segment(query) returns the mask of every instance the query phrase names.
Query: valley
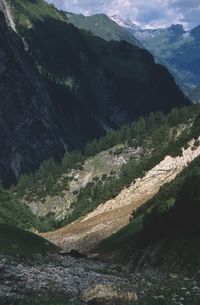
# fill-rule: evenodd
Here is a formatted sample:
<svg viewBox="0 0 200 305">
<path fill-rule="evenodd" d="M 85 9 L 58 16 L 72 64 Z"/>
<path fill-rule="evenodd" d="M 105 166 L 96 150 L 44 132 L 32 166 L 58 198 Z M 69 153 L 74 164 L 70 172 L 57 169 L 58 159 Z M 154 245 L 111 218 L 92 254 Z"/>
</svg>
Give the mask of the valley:
<svg viewBox="0 0 200 305">
<path fill-rule="evenodd" d="M 197 292 L 193 289 L 199 282 L 198 272 L 196 268 L 198 264 L 198 218 L 195 205 L 191 207 L 190 217 L 194 217 L 192 231 L 195 236 L 191 239 L 182 228 L 183 240 L 176 238 L 176 242 L 170 237 L 171 248 L 166 240 L 165 231 L 170 234 L 170 226 L 160 227 L 161 241 L 159 235 L 155 234 L 153 226 L 158 224 L 154 220 L 154 210 L 158 207 L 162 211 L 159 217 L 164 217 L 163 224 L 167 221 L 168 213 L 179 207 L 176 213 L 180 213 L 180 208 L 177 199 L 183 188 L 188 196 L 197 194 L 199 183 L 198 177 L 200 148 L 199 143 L 199 106 L 196 105 L 184 110 L 174 111 L 163 119 L 171 126 L 165 136 L 161 132 L 163 124 L 157 123 L 151 132 L 156 135 L 144 145 L 149 129 L 148 125 L 140 137 L 143 141 L 142 150 L 130 150 L 121 143 L 95 155 L 94 151 L 98 151 L 100 146 L 88 145 L 88 152 L 94 155 L 85 160 L 82 167 L 74 171 L 69 168 L 69 175 L 73 174 L 76 179 L 69 182 L 84 189 L 91 180 L 87 178 L 88 172 L 82 175 L 86 169 L 91 172 L 90 177 L 99 177 L 113 170 L 113 164 L 118 171 L 114 181 L 118 181 L 124 166 L 136 168 L 135 161 L 141 163 L 143 158 L 147 158 L 146 154 L 154 148 L 160 135 L 163 137 L 163 150 L 160 163 L 158 157 L 150 163 L 155 162 L 156 166 L 149 165 L 151 169 L 141 176 L 137 171 L 135 183 L 131 170 L 127 186 L 122 189 L 117 196 L 112 199 L 93 207 L 91 212 L 87 214 L 87 209 L 81 218 L 77 213 L 78 203 L 73 207 L 77 220 L 67 218 L 67 221 L 72 223 L 56 231 L 39 234 L 45 238 L 39 247 L 27 252 L 28 248 L 24 247 L 24 239 L 12 237 L 15 231 L 14 226 L 10 233 L 10 240 L 5 248 L 5 241 L 8 237 L 8 227 L 0 237 L 4 245 L 4 253 L 0 249 L 1 268 L 4 272 L 5 278 L 11 279 L 1 286 L 1 297 L 5 305 L 10 304 L 14 298 L 16 304 L 21 304 L 21 299 L 31 304 L 37 304 L 36 294 L 40 296 L 39 300 L 45 304 L 94 304 L 151 304 L 152 300 L 160 302 L 161 285 L 163 298 L 173 302 L 174 294 L 176 300 L 184 297 L 188 305 L 191 300 L 198 299 Z M 40 211 L 32 207 L 42 205 L 35 196 L 34 204 L 30 190 L 24 188 L 26 200 L 31 200 L 28 204 L 36 214 Z M 190 194 L 187 190 L 187 180 L 192 178 L 194 190 Z M 44 209 L 51 207 L 48 196 L 43 201 Z M 179 261 L 180 252 L 190 249 L 187 255 Z M 131 126 L 126 129 L 127 136 L 122 138 L 122 143 L 130 136 Z M 63 203 L 56 201 L 60 210 L 64 209 Z M 173 135 L 166 150 L 166 139 Z M 46 238 L 60 248 L 47 244 Z M 118 162 L 122 157 L 127 164 L 122 165 Z M 28 229 L 30 216 L 28 217 L 24 228 Z M 182 285 L 187 287 L 188 297 L 182 289 Z M 153 217 L 151 221 L 145 222 L 149 214 Z M 125 130 L 115 131 L 118 136 Z M 110 183 L 105 179 L 104 186 Z M 5 211 L 4 217 L 11 214 Z M 183 125 L 180 120 L 189 123 Z M 188 216 L 183 212 L 181 217 Z M 195 202 L 195 196 L 190 202 Z M 169 155 L 165 156 L 165 149 Z M 53 201 L 58 199 L 53 196 Z M 151 121 L 152 125 L 153 119 L 151 114 Z M 116 160 L 116 164 L 110 161 Z M 80 156 L 77 161 L 79 165 Z M 29 182 L 26 177 L 28 187 Z"/>
<path fill-rule="evenodd" d="M 1 55 L 3 59 L 1 65 L 1 74 L 2 80 L 0 93 L 4 102 L 0 113 L 1 121 L 1 141 L 5 143 L 4 147 L 5 151 L 0 158 L 3 185 L 8 186 L 17 182 L 21 174 L 31 172 L 38 168 L 42 161 L 51 158 L 57 161 L 61 160 L 65 152 L 83 148 L 86 143 L 105 134 L 107 129 L 115 129 L 141 116 L 156 111 L 168 112 L 171 108 L 190 104 L 175 83 L 172 77 L 166 69 L 155 63 L 152 55 L 145 50 L 120 41 L 107 41 L 80 31 L 68 22 L 67 16 L 42 0 L 36 2 L 19 0 L 15 1 L 7 0 L 18 33 L 7 27 L 6 21 L 1 20 Z M 4 121 L 5 116 L 13 112 L 8 122 Z M 25 145 L 26 139 L 32 139 L 30 145 Z M 14 97 L 19 101 L 13 104 Z M 12 91 L 9 87 L 12 82 Z"/>
<path fill-rule="evenodd" d="M 199 27 L 186 31 L 179 23 L 165 28 L 144 29 L 133 23 L 131 19 L 103 13 L 89 16 L 67 12 L 43 0 L 0 0 L 0 204 L 0 305 L 200 305 L 200 226 L 199 222 L 200 208 L 200 115 L 199 92 Z"/>
</svg>

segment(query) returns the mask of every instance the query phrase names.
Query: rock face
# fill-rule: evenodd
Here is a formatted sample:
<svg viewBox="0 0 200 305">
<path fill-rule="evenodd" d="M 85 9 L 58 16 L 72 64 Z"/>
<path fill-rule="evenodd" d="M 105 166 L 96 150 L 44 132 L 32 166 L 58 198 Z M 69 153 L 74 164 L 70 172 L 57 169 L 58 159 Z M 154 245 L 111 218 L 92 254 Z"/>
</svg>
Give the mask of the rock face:
<svg viewBox="0 0 200 305">
<path fill-rule="evenodd" d="M 9 7 L 6 1 L 7 0 L 0 0 L 0 12 L 1 10 L 4 14 L 6 21 L 7 25 L 9 25 L 16 33 L 16 28 L 11 12 Z"/>
<path fill-rule="evenodd" d="M 61 220 L 71 213 L 73 209 L 72 205 L 76 200 L 79 194 L 80 190 L 85 188 L 88 184 L 94 182 L 95 178 L 96 180 L 101 181 L 103 174 L 107 177 L 113 177 L 117 177 L 123 165 L 127 163 L 130 158 L 139 158 L 143 153 L 143 149 L 140 147 L 130 147 L 122 145 L 117 145 L 111 149 L 100 153 L 93 157 L 88 158 L 84 163 L 81 169 L 74 170 L 74 169 L 63 175 L 57 182 L 58 185 L 63 177 L 68 181 L 63 184 L 63 191 L 60 191 L 59 195 L 54 196 L 52 195 L 48 195 L 42 198 L 43 199 L 34 198 L 30 200 L 30 195 L 28 201 L 24 200 L 25 204 L 27 204 L 35 215 L 40 216 L 45 216 L 52 212 L 54 214 L 56 220 Z M 119 155 L 115 154 L 118 149 L 122 149 L 123 150 Z M 111 175 L 112 171 L 113 172 L 112 176 Z"/>
<path fill-rule="evenodd" d="M 6 21 L 2 12 L 0 12 L 0 100 L 1 104 L 0 111 L 0 141 L 1 145 L 0 158 L 0 177 L 4 184 L 9 184 L 16 181 L 22 172 L 28 172 L 32 170 L 36 167 L 45 159 L 52 156 L 57 157 L 61 156 L 64 151 L 64 140 L 56 118 L 54 114 L 52 103 L 45 87 L 35 72 L 28 58 L 25 53 L 23 44 L 18 36 L 12 29 L 7 26 Z"/>
<path fill-rule="evenodd" d="M 168 156 L 159 164 L 148 172 L 146 174 L 142 179 L 138 179 L 129 187 L 125 189 L 115 198 L 99 205 L 97 209 L 92 212 L 82 219 L 78 220 L 67 226 L 54 232 L 42 235 L 52 242 L 68 250 L 73 249 L 84 251 L 88 251 L 97 246 L 100 241 L 108 237 L 122 228 L 128 223 L 132 213 L 135 210 L 154 196 L 160 189 L 163 185 L 175 179 L 176 176 L 189 164 L 197 157 L 200 155 L 200 146 L 196 147 L 194 146 L 194 141 L 192 141 L 187 149 L 182 151 L 182 155 L 175 158 Z"/>
<path fill-rule="evenodd" d="M 133 302 L 137 301 L 137 296 L 135 292 L 131 292 L 127 290 L 127 285 L 126 287 L 118 286 L 120 287 L 109 285 L 96 285 L 96 286 L 88 288 L 82 293 L 81 298 L 84 302 L 88 303 L 95 300 L 95 304 L 106 304 L 103 302 L 108 301 L 120 301 L 120 300 L 124 302 Z"/>
</svg>

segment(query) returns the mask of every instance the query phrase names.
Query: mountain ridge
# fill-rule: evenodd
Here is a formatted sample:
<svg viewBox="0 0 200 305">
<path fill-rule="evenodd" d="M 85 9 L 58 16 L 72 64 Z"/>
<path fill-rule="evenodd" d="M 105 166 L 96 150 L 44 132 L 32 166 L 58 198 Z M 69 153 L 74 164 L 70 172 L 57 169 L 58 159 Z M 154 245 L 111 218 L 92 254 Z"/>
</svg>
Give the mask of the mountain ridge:
<svg viewBox="0 0 200 305">
<path fill-rule="evenodd" d="M 132 34 L 151 52 L 156 56 L 162 60 L 167 67 L 177 75 L 177 81 L 181 86 L 183 90 L 187 93 L 190 91 L 193 86 L 199 85 L 200 81 L 199 75 L 200 75 L 198 68 L 194 70 L 193 63 L 193 57 L 197 58 L 197 61 L 195 61 L 194 66 L 198 66 L 200 61 L 198 55 L 198 51 L 194 49 L 198 48 L 200 36 L 199 35 L 200 31 L 199 30 L 200 26 L 196 26 L 196 27 L 187 31 L 184 29 L 182 24 L 173 24 L 169 27 L 154 29 L 142 29 L 139 27 L 135 27 L 134 23 L 131 20 L 127 25 L 126 20 L 116 18 L 116 20 L 121 26 L 129 28 L 132 30 Z M 179 63 L 179 55 L 183 57 Z M 188 64 L 187 64 L 183 61 L 188 61 Z"/>
<path fill-rule="evenodd" d="M 176 81 L 185 93 L 188 94 L 194 86 L 198 86 L 200 82 L 199 61 L 200 63 L 199 54 L 199 26 L 198 26 L 191 30 L 185 30 L 182 24 L 173 24 L 167 27 L 154 29 L 146 28 L 142 29 L 129 18 L 122 18 L 119 16 L 113 15 L 115 16 L 109 16 L 110 19 L 121 27 L 122 30 L 128 34 L 127 39 L 131 41 L 129 37 L 134 37 L 141 43 L 141 47 L 145 48 L 153 54 L 158 62 L 160 62 L 168 68 L 175 77 Z M 93 26 L 92 22 L 88 22 L 86 16 L 83 24 L 78 16 L 71 14 L 75 17 L 70 21 L 81 28 L 87 27 L 88 30 L 92 31 L 101 37 L 102 34 L 97 31 Z M 114 33 L 109 26 L 108 21 L 107 24 L 110 32 Z M 93 16 L 89 16 L 90 20 L 92 20 Z"/>
</svg>

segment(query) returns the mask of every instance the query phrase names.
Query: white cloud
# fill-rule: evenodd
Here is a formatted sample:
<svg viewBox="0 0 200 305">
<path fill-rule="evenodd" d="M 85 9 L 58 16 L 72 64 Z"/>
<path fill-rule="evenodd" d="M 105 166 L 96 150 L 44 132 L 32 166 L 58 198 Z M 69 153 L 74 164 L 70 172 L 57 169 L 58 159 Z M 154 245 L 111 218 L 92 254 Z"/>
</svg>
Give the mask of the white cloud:
<svg viewBox="0 0 200 305">
<path fill-rule="evenodd" d="M 105 13 L 109 15 L 119 14 L 123 17 L 129 17 L 138 24 L 139 24 L 143 27 L 163 27 L 171 25 L 173 23 L 181 23 L 187 28 L 191 28 L 196 26 L 200 24 L 199 15 L 200 17 L 200 0 L 132 0 L 47 0 L 47 1 L 55 4 L 58 8 L 69 11 L 77 13 L 81 13 L 87 15 L 99 13 Z"/>
</svg>

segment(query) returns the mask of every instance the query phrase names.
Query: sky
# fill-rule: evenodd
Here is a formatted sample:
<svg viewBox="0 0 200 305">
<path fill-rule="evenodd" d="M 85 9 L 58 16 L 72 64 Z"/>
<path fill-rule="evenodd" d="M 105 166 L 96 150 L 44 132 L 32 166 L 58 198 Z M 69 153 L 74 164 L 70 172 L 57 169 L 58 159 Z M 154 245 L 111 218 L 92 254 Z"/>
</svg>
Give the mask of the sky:
<svg viewBox="0 0 200 305">
<path fill-rule="evenodd" d="M 124 18 L 129 17 L 134 22 L 144 28 L 151 28 L 166 27 L 175 24 L 179 23 L 183 24 L 186 29 L 190 29 L 200 24 L 200 0 L 46 0 L 51 3 L 52 3 L 59 8 L 68 11 L 76 13 L 81 13 L 85 15 L 90 15 L 98 13 L 105 13 L 111 16 L 117 14 Z"/>
</svg>

